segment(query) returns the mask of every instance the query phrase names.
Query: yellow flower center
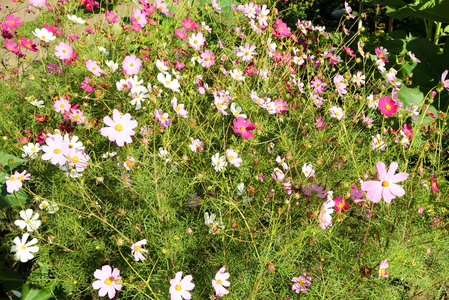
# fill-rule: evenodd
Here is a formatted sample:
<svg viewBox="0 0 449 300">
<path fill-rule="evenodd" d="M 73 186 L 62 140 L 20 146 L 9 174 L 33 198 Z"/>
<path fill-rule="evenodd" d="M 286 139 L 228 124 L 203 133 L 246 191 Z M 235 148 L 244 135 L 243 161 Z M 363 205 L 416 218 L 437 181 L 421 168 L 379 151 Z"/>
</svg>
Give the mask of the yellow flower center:
<svg viewBox="0 0 449 300">
<path fill-rule="evenodd" d="M 115 127 L 115 130 L 120 132 L 121 131 L 123 130 L 123 126 L 121 124 L 117 124 Z"/>
<path fill-rule="evenodd" d="M 321 212 L 322 214 L 326 214 L 326 210 L 322 210 Z"/>
<path fill-rule="evenodd" d="M 133 67 L 135 65 L 132 63 L 130 63 L 130 67 Z"/>
<path fill-rule="evenodd" d="M 60 107 L 61 108 L 65 108 L 65 104 L 61 104 Z"/>
<path fill-rule="evenodd" d="M 60 149 L 54 149 L 54 154 L 58 154 L 62 151 Z"/>
<path fill-rule="evenodd" d="M 114 283 L 118 285 L 122 283 L 121 279 L 117 279 L 113 282 L 116 282 Z"/>
<path fill-rule="evenodd" d="M 211 59 L 208 57 L 207 56 L 205 60 L 208 61 Z"/>
<path fill-rule="evenodd" d="M 390 110 L 391 108 L 392 107 L 388 104 L 386 104 L 385 107 L 385 109 Z"/>
<path fill-rule="evenodd" d="M 10 178 L 10 181 L 14 181 L 16 178 L 14 176 L 10 176 L 9 180 Z"/>
<path fill-rule="evenodd" d="M 110 285 L 114 282 L 113 281 L 111 278 L 107 278 L 104 283 L 109 286 Z"/>
<path fill-rule="evenodd" d="M 76 164 L 77 162 L 78 164 L 79 158 L 78 157 L 74 157 L 73 159 L 72 157 L 72 162 Z"/>
<path fill-rule="evenodd" d="M 199 42 L 196 40 L 195 39 L 194 44 L 197 44 Z"/>
<path fill-rule="evenodd" d="M 229 158 L 231 161 L 235 159 L 234 158 L 231 154 L 231 156 L 229 156 Z"/>
<path fill-rule="evenodd" d="M 139 246 L 135 246 L 134 249 L 135 252 L 140 252 L 141 247 Z"/>
<path fill-rule="evenodd" d="M 162 115 L 160 118 L 163 120 L 167 119 Z"/>
<path fill-rule="evenodd" d="M 179 285 L 176 285 L 175 287 L 176 291 L 181 291 L 182 289 L 183 288 Z"/>
<path fill-rule="evenodd" d="M 221 280 L 217 280 L 216 282 L 217 284 L 222 285 L 222 281 Z"/>
<path fill-rule="evenodd" d="M 25 244 L 24 246 L 23 244 L 21 247 L 22 250 L 25 250 L 26 248 Z"/>
<path fill-rule="evenodd" d="M 299 282 L 299 284 L 303 285 L 304 284 L 304 280 L 301 279 Z"/>
<path fill-rule="evenodd" d="M 166 80 L 168 81 L 165 81 L 165 84 L 168 85 L 170 84 L 170 81 Z"/>
<path fill-rule="evenodd" d="M 245 131 L 245 127 L 243 126 L 241 127 L 240 128 L 241 131 Z"/>
<path fill-rule="evenodd" d="M 65 53 L 68 51 L 65 49 L 63 49 L 62 52 Z"/>
<path fill-rule="evenodd" d="M 44 40 L 47 38 L 44 36 L 42 36 L 41 39 Z"/>
<path fill-rule="evenodd" d="M 386 272 L 384 268 L 381 268 L 381 272 L 380 270 L 381 275 L 385 275 L 385 271 Z"/>
<path fill-rule="evenodd" d="M 18 179 L 21 181 L 25 180 L 24 179 L 24 176 L 20 176 Z"/>
<path fill-rule="evenodd" d="M 95 71 L 97 69 L 94 67 L 92 67 L 92 71 Z"/>
<path fill-rule="evenodd" d="M 26 219 L 26 223 L 29 224 L 32 222 L 28 219 L 27 221 Z"/>
<path fill-rule="evenodd" d="M 266 16 L 263 14 L 260 15 L 262 19 L 263 18 Z"/>
<path fill-rule="evenodd" d="M 383 187 L 388 187 L 389 186 L 389 182 L 385 181 L 383 181 L 382 184 Z"/>
<path fill-rule="evenodd" d="M 34 148 L 31 148 L 31 151 L 34 152 L 36 151 L 36 148 L 32 147 Z"/>
<path fill-rule="evenodd" d="M 178 106 L 176 106 L 175 110 L 178 111 L 180 111 L 180 107 Z"/>
</svg>

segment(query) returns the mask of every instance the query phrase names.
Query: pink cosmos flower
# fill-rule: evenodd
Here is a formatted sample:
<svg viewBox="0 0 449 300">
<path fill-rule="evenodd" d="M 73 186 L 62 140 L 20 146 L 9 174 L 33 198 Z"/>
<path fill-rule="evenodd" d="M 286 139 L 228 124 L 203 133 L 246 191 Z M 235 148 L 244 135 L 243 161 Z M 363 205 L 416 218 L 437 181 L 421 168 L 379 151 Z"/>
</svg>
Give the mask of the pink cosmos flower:
<svg viewBox="0 0 449 300">
<path fill-rule="evenodd" d="M 167 118 L 169 117 L 168 113 L 163 113 L 163 111 L 159 109 L 155 109 L 155 113 L 154 114 L 156 118 L 156 122 L 163 128 L 165 128 L 171 125 L 171 119 Z"/>
<path fill-rule="evenodd" d="M 378 48 L 375 48 L 375 53 L 379 59 L 385 62 L 386 63 L 390 62 L 389 61 L 386 57 L 385 55 L 389 54 L 388 50 L 382 47 Z"/>
<path fill-rule="evenodd" d="M 118 20 L 119 15 L 114 13 L 113 11 L 106 11 L 105 16 L 109 23 L 116 23 L 118 22 L 117 18 Z"/>
<path fill-rule="evenodd" d="M 86 62 L 86 68 L 93 74 L 98 77 L 100 77 L 102 72 L 104 72 L 98 65 L 96 61 L 90 60 Z"/>
<path fill-rule="evenodd" d="M 376 165 L 377 174 L 378 174 L 379 181 L 366 181 L 362 183 L 361 188 L 362 190 L 367 191 L 366 197 L 370 200 L 375 203 L 379 202 L 383 198 L 386 203 L 390 203 L 393 198 L 404 196 L 406 191 L 400 186 L 395 183 L 403 181 L 408 178 L 409 174 L 405 172 L 394 174 L 398 167 L 398 162 L 393 162 L 390 166 L 388 172 L 387 172 L 385 164 L 382 162 L 378 162 Z"/>
<path fill-rule="evenodd" d="M 18 40 L 18 44 L 21 46 L 34 52 L 38 52 L 37 46 L 35 45 L 31 39 L 29 40 L 28 40 L 25 38 L 19 38 Z"/>
<path fill-rule="evenodd" d="M 137 56 L 133 55 L 129 55 L 131 56 L 126 56 L 122 64 L 122 67 L 126 74 L 130 75 L 134 75 L 139 73 L 141 68 L 142 68 L 142 64 L 141 59 L 135 57 Z"/>
<path fill-rule="evenodd" d="M 189 146 L 192 152 L 202 152 L 204 147 L 204 142 L 198 139 L 196 139 L 192 141 L 192 142 Z"/>
<path fill-rule="evenodd" d="M 215 62 L 215 58 L 213 52 L 209 50 L 205 50 L 201 55 L 201 62 L 203 67 L 208 67 L 208 68 L 214 65 Z"/>
<path fill-rule="evenodd" d="M 386 96 L 384 97 L 379 99 L 378 105 L 379 109 L 383 115 L 385 115 L 390 117 L 394 116 L 392 115 L 397 112 L 398 106 L 394 100 L 390 99 L 390 96 Z"/>
<path fill-rule="evenodd" d="M 112 269 L 109 265 L 104 265 L 101 270 L 97 269 L 94 273 L 93 276 L 99 280 L 93 282 L 92 285 L 93 289 L 99 290 L 99 296 L 102 297 L 107 294 L 110 299 L 114 298 L 116 294 L 116 290 L 121 290 L 122 286 L 122 278 L 119 276 L 121 271 L 117 268 Z"/>
<path fill-rule="evenodd" d="M 324 230 L 333 225 L 332 220 L 332 215 L 330 215 L 334 212 L 335 202 L 332 200 L 331 195 L 332 191 L 329 191 L 327 196 L 327 200 L 323 203 L 320 209 L 320 213 L 318 217 L 318 225 Z"/>
<path fill-rule="evenodd" d="M 355 202 L 353 203 L 366 202 L 364 201 L 366 200 L 362 199 L 363 195 L 363 191 L 361 188 L 360 190 L 355 186 L 357 185 L 353 184 L 350 191 L 350 198 Z"/>
<path fill-rule="evenodd" d="M 228 280 L 229 276 L 230 278 L 230 273 L 226 272 L 226 267 L 222 267 L 216 274 L 214 279 L 212 281 L 212 285 L 215 290 L 215 293 L 217 297 L 221 297 L 225 295 L 229 294 L 229 291 L 224 287 L 228 287 L 230 286 L 230 282 Z"/>
<path fill-rule="evenodd" d="M 305 188 L 302 188 L 303 193 L 308 196 L 315 196 L 323 199 L 326 198 L 327 194 L 327 190 L 323 190 L 325 189 L 321 186 L 317 186 L 317 184 L 316 183 L 312 183 L 312 184 L 310 187 L 308 183 Z"/>
<path fill-rule="evenodd" d="M 94 88 L 96 87 L 89 84 L 90 82 L 90 77 L 85 77 L 85 81 L 81 82 L 81 87 L 80 85 L 81 89 L 82 89 L 89 93 L 93 91 L 93 87 Z"/>
<path fill-rule="evenodd" d="M 439 190 L 437 185 L 437 181 L 435 179 L 433 175 L 430 176 L 431 180 L 431 188 L 434 193 L 438 192 Z"/>
<path fill-rule="evenodd" d="M 156 5 L 157 9 L 159 9 L 163 14 L 168 15 L 169 9 L 167 8 L 167 4 L 163 2 L 161 1 L 163 0 L 156 0 Z"/>
<path fill-rule="evenodd" d="M 187 35 L 185 30 L 181 28 L 179 28 L 175 30 L 175 36 L 179 37 L 182 40 L 186 39 L 190 36 Z"/>
<path fill-rule="evenodd" d="M 355 55 L 353 50 L 350 48 L 346 46 L 343 46 L 344 49 L 348 55 L 352 57 L 356 57 L 356 55 Z"/>
<path fill-rule="evenodd" d="M 17 28 L 23 24 L 19 21 L 21 21 L 21 17 L 15 17 L 12 13 L 4 18 L 5 24 L 4 22 L 4 26 L 8 27 L 11 31 L 13 31 Z"/>
<path fill-rule="evenodd" d="M 60 166 L 64 165 L 67 161 L 67 157 L 69 150 L 69 146 L 66 140 L 65 142 L 62 137 L 59 133 L 58 135 L 53 135 L 48 137 L 45 141 L 46 145 L 42 146 L 42 150 L 45 152 L 42 156 L 42 160 L 49 160 L 54 165 L 59 164 Z"/>
<path fill-rule="evenodd" d="M 59 98 L 54 104 L 55 111 L 63 114 L 66 112 L 68 112 L 70 110 L 71 106 L 69 101 L 63 98 Z"/>
<path fill-rule="evenodd" d="M 344 198 L 342 197 L 336 197 L 334 201 L 335 203 L 335 210 L 338 212 L 344 212 L 344 210 L 349 210 L 348 201 L 344 201 Z"/>
<path fill-rule="evenodd" d="M 5 182 L 7 188 L 7 192 L 9 193 L 13 193 L 15 191 L 19 191 L 23 184 L 21 183 L 25 180 L 30 180 L 31 173 L 30 175 L 25 169 L 24 171 L 20 173 L 17 171 L 15 171 L 14 175 L 9 176 L 5 176 L 5 179 L 9 179 Z"/>
<path fill-rule="evenodd" d="M 217 0 L 211 0 L 211 4 L 214 9 L 215 10 L 219 13 L 221 13 L 221 8 L 217 2 Z"/>
<path fill-rule="evenodd" d="M 449 92 L 449 79 L 447 80 L 446 81 L 446 77 L 449 71 L 447 70 L 446 70 L 442 73 L 441 80 L 442 81 L 444 88 L 446 88 Z"/>
<path fill-rule="evenodd" d="M 260 9 L 260 7 L 256 9 L 257 17 L 259 21 L 259 25 L 264 26 L 268 26 L 268 15 L 270 11 L 270 10 L 267 9 L 267 5 L 264 4 Z"/>
<path fill-rule="evenodd" d="M 293 277 L 293 279 L 291 281 L 295 283 L 292 286 L 292 290 L 296 292 L 298 294 L 301 292 L 305 293 L 307 291 L 307 287 L 311 287 L 311 283 L 312 277 L 307 275 L 307 273 L 304 273 L 298 277 Z"/>
<path fill-rule="evenodd" d="M 191 295 L 189 291 L 193 289 L 194 289 L 195 285 L 191 282 L 193 278 L 191 275 L 185 276 L 181 281 L 182 275 L 182 271 L 176 273 L 175 278 L 171 279 L 170 282 L 171 285 L 169 290 L 170 298 L 172 300 L 174 300 L 191 299 Z"/>
<path fill-rule="evenodd" d="M 55 55 L 61 59 L 59 60 L 63 60 L 70 59 L 72 55 L 73 51 L 73 50 L 72 46 L 68 43 L 60 42 L 59 45 L 55 46 Z"/>
<path fill-rule="evenodd" d="M 240 167 L 240 163 L 242 162 L 242 159 L 238 157 L 238 153 L 231 149 L 227 149 L 226 152 L 227 158 L 230 164 L 231 164 L 236 167 Z"/>
<path fill-rule="evenodd" d="M 13 53 L 19 53 L 20 51 L 18 47 L 18 44 L 11 40 L 5 40 L 4 43 L 4 47 L 9 51 Z"/>
<path fill-rule="evenodd" d="M 280 100 L 275 100 L 274 102 L 276 113 L 283 113 L 287 111 L 289 109 L 285 106 L 287 106 L 287 103 L 282 99 L 278 99 Z"/>
<path fill-rule="evenodd" d="M 238 117 L 238 118 L 233 120 L 234 127 L 232 127 L 235 133 L 240 133 L 245 140 L 254 137 L 254 133 L 249 132 L 255 129 L 255 124 L 251 124 L 251 120 L 246 120 L 242 117 Z"/>
<path fill-rule="evenodd" d="M 147 244 L 147 240 L 146 239 L 142 239 L 144 240 L 139 241 L 131 246 L 132 254 L 135 260 L 135 261 L 144 260 L 146 259 L 142 252 L 148 252 L 148 250 L 142 248 L 141 246 Z"/>
<path fill-rule="evenodd" d="M 46 0 L 29 0 L 30 4 L 35 7 L 44 7 L 46 4 Z"/>
<path fill-rule="evenodd" d="M 113 111 L 113 120 L 109 116 L 105 116 L 103 120 L 105 124 L 110 127 L 104 127 L 99 130 L 102 136 L 107 136 L 109 140 L 113 142 L 115 141 L 119 147 L 124 146 L 124 143 L 132 143 L 132 139 L 131 136 L 135 134 L 134 127 L 135 129 L 138 125 L 137 121 L 131 119 L 131 114 L 127 113 L 123 115 L 115 108 Z"/>
<path fill-rule="evenodd" d="M 176 96 L 175 98 L 174 96 L 171 101 L 171 104 L 176 113 L 177 114 L 183 118 L 183 119 L 187 118 L 188 110 L 187 112 L 184 108 L 184 104 L 180 104 L 178 105 Z"/>
<path fill-rule="evenodd" d="M 379 275 L 378 279 L 381 279 L 381 277 L 388 277 L 389 275 L 389 274 L 386 270 L 389 266 L 389 265 L 386 259 L 380 263 L 378 274 L 379 272 Z"/>
<path fill-rule="evenodd" d="M 201 50 L 201 46 L 203 46 L 205 42 L 205 39 L 202 33 L 200 32 L 196 34 L 192 34 L 190 38 L 189 39 L 189 45 L 194 49 L 198 51 Z"/>
<path fill-rule="evenodd" d="M 182 26 L 186 31 L 194 29 L 196 24 L 193 19 L 185 18 L 182 22 Z"/>
</svg>

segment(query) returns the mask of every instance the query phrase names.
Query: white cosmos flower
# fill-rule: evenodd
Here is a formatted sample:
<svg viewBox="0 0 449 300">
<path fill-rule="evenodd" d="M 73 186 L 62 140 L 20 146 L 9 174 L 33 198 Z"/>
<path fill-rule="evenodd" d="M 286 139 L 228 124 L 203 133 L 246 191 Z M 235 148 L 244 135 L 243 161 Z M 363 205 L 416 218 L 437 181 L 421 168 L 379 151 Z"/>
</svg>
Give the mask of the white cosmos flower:
<svg viewBox="0 0 449 300">
<path fill-rule="evenodd" d="M 33 217 L 33 210 L 31 209 L 27 209 L 26 211 L 22 210 L 19 213 L 20 217 L 24 220 L 17 220 L 13 223 L 23 229 L 26 227 L 28 232 L 31 232 L 35 230 L 41 225 L 41 221 L 36 219 L 40 218 L 38 213 L 36 213 Z"/>
<path fill-rule="evenodd" d="M 26 233 L 22 236 L 22 240 L 17 236 L 14 240 L 14 244 L 16 244 L 11 247 L 11 252 L 16 252 L 14 257 L 24 263 L 34 258 L 33 254 L 30 253 L 34 253 L 39 251 L 39 247 L 37 246 L 31 246 L 38 242 L 39 241 L 35 238 L 34 238 L 30 241 L 27 244 L 27 240 L 30 235 Z"/>
<path fill-rule="evenodd" d="M 106 50 L 107 49 L 101 46 L 98 46 L 98 50 L 103 54 L 108 55 L 110 54 L 110 52 Z"/>
<path fill-rule="evenodd" d="M 232 103 L 230 107 L 230 109 L 232 113 L 236 118 L 241 117 L 243 117 L 245 120 L 247 117 L 247 115 L 245 114 L 241 114 L 242 108 L 239 106 L 237 106 L 237 108 L 235 103 Z"/>
<path fill-rule="evenodd" d="M 315 170 L 313 169 L 313 165 L 311 164 L 306 164 L 308 163 L 304 164 L 302 168 L 302 172 L 303 172 L 306 178 L 308 178 L 312 176 L 314 176 Z"/>
<path fill-rule="evenodd" d="M 171 76 L 169 73 L 163 74 L 165 73 L 159 73 L 157 76 L 158 81 L 164 85 L 164 87 L 168 88 L 176 92 L 180 92 L 179 89 L 180 86 L 178 81 L 177 79 L 173 80 L 172 81 Z"/>
<path fill-rule="evenodd" d="M 24 158 L 28 158 L 35 159 L 38 155 L 38 154 L 41 150 L 40 144 L 39 143 L 33 144 L 34 143 L 29 143 L 23 147 L 24 154 L 23 152 L 22 157 Z"/>
<path fill-rule="evenodd" d="M 225 169 L 227 165 L 226 158 L 225 156 L 220 156 L 220 153 L 217 153 L 211 157 L 212 163 L 216 172 L 219 172 Z"/>
<path fill-rule="evenodd" d="M 79 17 L 78 17 L 75 15 L 67 15 L 67 18 L 72 22 L 76 24 L 84 24 L 85 22 L 86 21 Z"/>
<path fill-rule="evenodd" d="M 220 231 L 220 229 L 224 230 L 225 226 L 222 224 L 221 220 L 215 220 L 216 216 L 215 214 L 208 215 L 210 214 L 207 212 L 205 212 L 204 215 L 205 223 L 209 228 L 209 234 L 215 234 Z"/>
<path fill-rule="evenodd" d="M 34 35 L 42 41 L 49 43 L 51 41 L 52 41 L 56 39 L 56 36 L 53 35 L 53 33 L 44 28 L 40 29 L 35 29 L 33 32 Z"/>
</svg>

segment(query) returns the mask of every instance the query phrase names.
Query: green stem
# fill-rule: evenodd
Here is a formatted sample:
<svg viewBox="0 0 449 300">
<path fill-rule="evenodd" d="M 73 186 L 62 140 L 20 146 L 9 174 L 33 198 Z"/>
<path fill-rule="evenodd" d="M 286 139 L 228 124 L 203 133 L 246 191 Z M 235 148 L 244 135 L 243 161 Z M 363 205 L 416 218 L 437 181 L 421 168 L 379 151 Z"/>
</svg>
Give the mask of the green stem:
<svg viewBox="0 0 449 300">
<path fill-rule="evenodd" d="M 437 45 L 438 45 L 440 34 L 442 23 L 443 22 L 437 22 L 436 25 L 436 27 L 434 39 L 434 44 Z"/>
<path fill-rule="evenodd" d="M 430 40 L 431 40 L 432 32 L 433 27 L 434 23 L 432 20 L 428 20 L 427 33 L 427 39 Z"/>
</svg>

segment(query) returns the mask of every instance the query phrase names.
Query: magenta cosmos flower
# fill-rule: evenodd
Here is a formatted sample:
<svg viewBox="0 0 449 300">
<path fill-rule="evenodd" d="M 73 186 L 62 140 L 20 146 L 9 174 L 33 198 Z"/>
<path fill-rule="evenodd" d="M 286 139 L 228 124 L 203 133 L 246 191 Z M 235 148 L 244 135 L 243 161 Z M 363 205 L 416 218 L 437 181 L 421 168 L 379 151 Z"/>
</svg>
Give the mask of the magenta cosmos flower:
<svg viewBox="0 0 449 300">
<path fill-rule="evenodd" d="M 366 197 L 368 199 L 375 203 L 379 202 L 381 200 L 382 196 L 386 203 L 390 203 L 392 199 L 405 195 L 405 190 L 400 186 L 395 183 L 404 181 L 408 178 L 409 174 L 405 172 L 394 174 L 398 167 L 398 162 L 393 162 L 390 166 L 388 172 L 387 172 L 385 164 L 382 162 L 378 162 L 376 165 L 377 174 L 378 174 L 379 181 L 366 181 L 361 184 L 361 189 L 367 192 Z"/>
<path fill-rule="evenodd" d="M 176 273 L 175 278 L 170 280 L 171 287 L 169 288 L 170 299 L 173 300 L 191 299 L 191 295 L 189 291 L 193 289 L 194 289 L 195 285 L 191 282 L 193 278 L 191 275 L 185 276 L 181 281 L 182 275 L 182 271 Z"/>
<path fill-rule="evenodd" d="M 378 104 L 378 106 L 382 114 L 388 116 L 388 117 L 392 117 L 393 114 L 397 112 L 398 106 L 394 100 L 392 100 L 389 96 L 385 96 L 387 97 L 380 98 Z"/>
<path fill-rule="evenodd" d="M 142 64 L 141 60 L 134 55 L 129 55 L 131 56 L 126 56 L 122 64 L 122 67 L 125 72 L 129 75 L 135 75 L 139 73 L 141 68 L 142 68 Z"/>
<path fill-rule="evenodd" d="M 101 270 L 97 269 L 94 273 L 94 277 L 98 279 L 98 280 L 92 283 L 93 289 L 99 289 L 99 296 L 102 297 L 107 294 L 110 299 L 114 298 L 116 294 L 116 290 L 121 290 L 122 286 L 122 278 L 119 276 L 121 271 L 116 268 L 112 269 L 109 265 L 104 265 Z"/>
<path fill-rule="evenodd" d="M 123 115 L 116 109 L 114 109 L 113 114 L 113 120 L 108 116 L 104 117 L 103 121 L 108 127 L 104 127 L 100 129 L 101 135 L 106 136 L 111 141 L 115 141 L 119 147 L 124 146 L 124 143 L 132 143 L 132 139 L 131 136 L 135 134 L 134 127 L 135 129 L 138 125 L 137 121 L 131 119 L 131 114 L 127 113 Z"/>
<path fill-rule="evenodd" d="M 248 139 L 254 137 L 254 133 L 249 132 L 255 129 L 255 124 L 251 124 L 251 120 L 246 120 L 242 117 L 238 117 L 238 118 L 233 120 L 233 123 L 235 127 L 232 127 L 235 133 L 240 133 L 244 139 Z"/>
</svg>

